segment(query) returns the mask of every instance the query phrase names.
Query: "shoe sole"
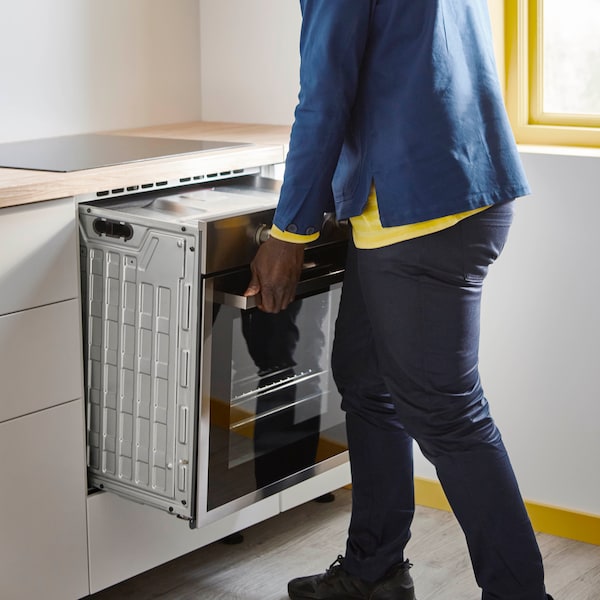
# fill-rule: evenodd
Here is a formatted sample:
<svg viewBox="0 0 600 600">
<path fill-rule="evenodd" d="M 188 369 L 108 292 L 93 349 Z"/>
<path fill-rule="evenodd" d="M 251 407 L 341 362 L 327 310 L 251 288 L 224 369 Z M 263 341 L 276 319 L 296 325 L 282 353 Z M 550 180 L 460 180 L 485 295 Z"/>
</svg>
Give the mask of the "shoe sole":
<svg viewBox="0 0 600 600">
<path fill-rule="evenodd" d="M 296 595 L 296 594 L 292 595 L 292 593 L 288 592 L 288 597 L 289 595 L 290 600 L 319 600 L 314 597 L 315 596 Z M 415 597 L 414 595 L 413 600 L 417 600 L 416 595 Z"/>
</svg>

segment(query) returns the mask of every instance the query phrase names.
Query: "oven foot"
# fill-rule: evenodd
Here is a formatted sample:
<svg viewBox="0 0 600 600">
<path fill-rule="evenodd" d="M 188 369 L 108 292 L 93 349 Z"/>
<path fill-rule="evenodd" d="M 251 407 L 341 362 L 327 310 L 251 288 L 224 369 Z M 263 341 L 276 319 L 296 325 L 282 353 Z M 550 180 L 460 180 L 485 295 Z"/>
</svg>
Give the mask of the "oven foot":
<svg viewBox="0 0 600 600">
<path fill-rule="evenodd" d="M 330 492 L 316 498 L 314 501 L 318 503 L 329 503 L 334 501 L 335 500 L 335 496 L 334 494 Z"/>
<path fill-rule="evenodd" d="M 221 539 L 220 542 L 227 545 L 235 545 L 243 543 L 244 539 L 244 535 L 238 532 L 227 536 Z"/>
</svg>

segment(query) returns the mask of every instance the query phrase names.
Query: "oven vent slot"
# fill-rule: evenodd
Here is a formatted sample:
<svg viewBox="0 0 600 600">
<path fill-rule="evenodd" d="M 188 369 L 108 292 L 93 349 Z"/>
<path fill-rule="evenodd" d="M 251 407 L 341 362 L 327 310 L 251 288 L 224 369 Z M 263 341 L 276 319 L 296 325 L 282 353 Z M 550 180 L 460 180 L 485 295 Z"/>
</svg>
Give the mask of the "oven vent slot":
<svg viewBox="0 0 600 600">
<path fill-rule="evenodd" d="M 260 168 L 244 168 L 206 174 L 200 174 L 185 176 L 171 180 L 162 180 L 154 182 L 144 182 L 106 190 L 100 190 L 93 194 L 86 194 L 77 197 L 81 201 L 86 201 L 93 200 L 97 198 L 105 198 L 131 194 L 158 188 L 169 188 L 201 182 L 205 182 L 249 175 L 255 175 L 260 173 Z"/>
</svg>

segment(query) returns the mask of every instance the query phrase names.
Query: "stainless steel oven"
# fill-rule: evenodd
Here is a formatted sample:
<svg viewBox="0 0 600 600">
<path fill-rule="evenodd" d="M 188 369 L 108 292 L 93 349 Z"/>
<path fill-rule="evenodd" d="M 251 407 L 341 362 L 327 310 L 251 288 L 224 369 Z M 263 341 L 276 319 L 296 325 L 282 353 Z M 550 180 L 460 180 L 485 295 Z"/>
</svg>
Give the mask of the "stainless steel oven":
<svg viewBox="0 0 600 600">
<path fill-rule="evenodd" d="M 196 185 L 80 204 L 80 217 L 90 484 L 165 510 L 198 525 L 212 521 L 348 461 L 344 421 L 329 362 L 344 267 L 347 230 L 326 216 L 320 240 L 308 246 L 296 300 L 284 311 L 275 315 L 261 312 L 242 294 L 249 280 L 249 263 L 259 244 L 267 238 L 279 192 L 279 182 L 254 175 L 206 185 Z"/>
</svg>

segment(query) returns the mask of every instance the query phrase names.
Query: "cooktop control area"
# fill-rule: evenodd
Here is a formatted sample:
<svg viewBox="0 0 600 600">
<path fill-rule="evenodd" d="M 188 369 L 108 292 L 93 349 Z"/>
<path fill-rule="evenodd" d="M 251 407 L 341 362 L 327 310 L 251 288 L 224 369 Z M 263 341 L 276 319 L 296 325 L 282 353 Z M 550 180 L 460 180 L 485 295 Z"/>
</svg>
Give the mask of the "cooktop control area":
<svg viewBox="0 0 600 600">
<path fill-rule="evenodd" d="M 185 154 L 225 149 L 249 144 L 230 142 L 125 136 L 102 134 L 82 134 L 77 135 L 47 138 L 0 144 L 0 167 L 60 172 L 67 172 L 97 168 L 145 160 L 178 156 Z"/>
</svg>

